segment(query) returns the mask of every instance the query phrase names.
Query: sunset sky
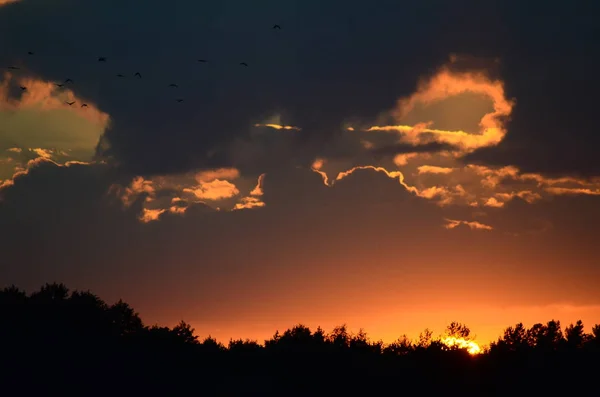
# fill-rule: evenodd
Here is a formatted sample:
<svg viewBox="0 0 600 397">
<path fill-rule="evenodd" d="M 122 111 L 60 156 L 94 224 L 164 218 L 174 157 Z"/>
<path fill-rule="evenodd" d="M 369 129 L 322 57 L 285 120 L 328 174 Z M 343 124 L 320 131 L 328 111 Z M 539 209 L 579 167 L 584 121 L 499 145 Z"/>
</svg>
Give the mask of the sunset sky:
<svg viewBox="0 0 600 397">
<path fill-rule="evenodd" d="M 90 289 L 110 303 L 122 298 L 138 310 L 145 323 L 171 326 L 183 319 L 193 325 L 200 336 L 211 335 L 224 342 L 238 337 L 262 340 L 298 323 L 330 329 L 345 322 L 353 330 L 363 327 L 372 338 L 390 342 L 405 333 L 414 338 L 427 326 L 439 334 L 450 321 L 467 323 L 482 344 L 496 338 L 507 325 L 561 320 L 564 325 L 582 318 L 588 329 L 600 320 L 600 166 L 597 98 L 600 90 L 599 4 L 595 2 L 453 1 L 382 1 L 284 0 L 200 2 L 196 1 L 0 0 L 0 279 L 0 286 L 15 284 L 31 292 L 46 282 L 63 282 L 72 289 Z"/>
</svg>

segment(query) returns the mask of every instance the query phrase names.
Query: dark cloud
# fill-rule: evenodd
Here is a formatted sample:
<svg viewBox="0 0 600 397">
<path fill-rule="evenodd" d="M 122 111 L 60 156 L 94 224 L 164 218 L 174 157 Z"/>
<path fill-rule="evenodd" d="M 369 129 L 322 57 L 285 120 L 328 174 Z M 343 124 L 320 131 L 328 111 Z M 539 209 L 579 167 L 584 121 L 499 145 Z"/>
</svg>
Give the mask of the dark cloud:
<svg viewBox="0 0 600 397">
<path fill-rule="evenodd" d="M 513 164 L 528 172 L 542 172 L 552 174 L 576 174 L 585 175 L 600 174 L 600 162 L 596 149 L 600 143 L 596 118 L 596 103 L 590 99 L 596 97 L 600 89 L 600 51 L 597 45 L 600 35 L 595 19 L 600 11 L 600 5 L 594 2 L 580 2 L 567 5 L 557 2 L 549 2 L 540 7 L 522 3 L 518 12 L 504 14 L 507 29 L 491 47 L 501 59 L 501 75 L 504 81 L 507 95 L 516 99 L 506 138 L 495 148 L 483 148 L 467 157 L 466 161 L 477 161 L 498 165 Z"/>
<path fill-rule="evenodd" d="M 419 145 L 415 145 L 399 143 L 393 145 L 376 148 L 371 150 L 373 154 L 381 156 L 408 153 L 434 153 L 444 151 L 449 151 L 456 150 L 456 147 L 452 145 L 438 142 L 430 142 L 430 143 Z"/>
<path fill-rule="evenodd" d="M 305 291 L 340 305 L 346 300 L 325 286 L 324 275 L 336 275 L 337 287 L 350 289 L 360 278 L 360 285 L 375 285 L 392 276 L 424 281 L 427 271 L 442 275 L 457 271 L 458 262 L 449 267 L 439 258 L 461 257 L 461 263 L 480 263 L 490 252 L 501 257 L 509 241 L 517 258 L 541 253 L 549 241 L 559 241 L 567 235 L 582 236 L 592 223 L 568 218 L 566 210 L 575 200 L 591 210 L 593 202 L 585 199 L 565 199 L 558 206 L 548 203 L 541 209 L 520 201 L 510 202 L 505 213 L 489 211 L 485 218 L 476 218 L 472 209 L 454 208 L 449 217 L 494 225 L 498 233 L 443 229 L 445 210 L 408 192 L 395 180 L 369 170 L 359 170 L 330 188 L 325 186 L 318 175 L 308 170 L 289 168 L 267 174 L 264 183 L 266 208 L 220 213 L 201 205 L 194 205 L 183 215 L 165 214 L 159 222 L 143 224 L 136 219 L 142 203 L 137 203 L 126 211 L 106 192 L 113 178 L 107 166 L 84 166 L 58 167 L 50 163 L 43 163 L 15 182 L 0 204 L 0 250 L 4 266 L 0 267 L 0 279 L 9 280 L 29 289 L 35 288 L 45 281 L 60 280 L 75 288 L 90 288 L 110 300 L 123 297 L 139 308 L 149 321 L 178 321 L 177 317 L 195 315 L 203 321 L 214 321 L 260 308 L 273 310 L 267 316 L 292 315 Z M 541 216 L 554 226 L 547 233 L 525 234 L 519 239 L 503 232 L 522 231 L 527 219 L 533 227 Z M 518 265 L 497 261 L 484 267 L 500 272 Z M 538 272 L 551 266 L 538 260 L 520 272 Z M 593 251 L 594 245 L 587 239 L 577 257 Z M 580 272 L 583 264 L 572 263 L 572 269 Z M 472 244 L 474 250 L 463 250 L 464 244 Z M 353 269 L 347 274 L 340 264 Z"/>
<path fill-rule="evenodd" d="M 300 153 L 318 150 L 333 140 L 344 122 L 351 119 L 371 119 L 392 106 L 397 98 L 411 93 L 419 76 L 445 62 L 451 49 L 434 47 L 424 51 L 422 47 L 440 32 L 447 7 L 439 3 L 440 11 L 410 3 L 401 5 L 387 1 L 373 8 L 357 2 L 346 2 L 342 8 L 336 2 L 264 2 L 251 7 L 239 0 L 207 5 L 178 2 L 167 7 L 159 2 L 139 4 L 129 1 L 119 4 L 119 14 L 110 3 L 95 1 L 79 2 L 59 0 L 52 3 L 24 0 L 3 8 L 0 15 L 4 62 L 22 65 L 26 72 L 54 80 L 63 80 L 68 76 L 76 82 L 73 88 L 77 95 L 89 99 L 110 115 L 113 121 L 104 139 L 110 143 L 110 152 L 124 169 L 141 174 L 178 172 L 200 167 L 230 166 L 235 161 L 229 148 L 233 141 L 250 137 L 249 126 L 277 112 L 287 114 L 286 124 L 299 125 L 303 129 L 291 150 Z M 275 20 L 284 27 L 280 32 L 269 30 Z M 96 63 L 97 56 L 107 56 L 108 63 Z M 140 81 L 132 77 L 137 70 L 143 74 Z M 238 67 L 239 61 L 249 62 L 249 68 Z M 170 82 L 179 83 L 180 89 L 168 88 Z M 208 64 L 197 63 L 198 58 L 210 59 Z M 127 75 L 125 79 L 115 78 L 116 73 Z M 428 20 L 428 30 L 419 28 Z M 179 97 L 186 99 L 182 104 L 174 101 Z M 36 52 L 32 57 L 25 54 L 30 50 Z"/>
<path fill-rule="evenodd" d="M 139 202 L 124 212 L 119 202 L 106 193 L 113 178 L 107 166 L 83 166 L 59 167 L 46 161 L 15 181 L 15 185 L 4 194 L 0 207 L 0 249 L 4 266 L 0 267 L 0 279 L 9 280 L 27 288 L 34 288 L 45 281 L 61 280 L 76 288 L 91 288 L 113 300 L 123 295 L 134 303 L 157 304 L 163 299 L 176 303 L 196 299 L 215 303 L 198 311 L 199 315 L 212 316 L 212 311 L 239 299 L 259 296 L 259 289 L 272 298 L 280 293 L 288 296 L 293 291 L 314 282 L 319 272 L 334 269 L 337 262 L 323 263 L 306 261 L 309 256 L 338 256 L 345 259 L 344 243 L 365 232 L 361 250 L 365 256 L 378 237 L 403 238 L 407 245 L 439 231 L 440 214 L 431 203 L 412 196 L 395 181 L 381 175 L 358 172 L 332 189 L 324 186 L 319 176 L 309 170 L 283 169 L 266 177 L 264 199 L 268 204 L 266 208 L 221 213 L 200 205 L 194 205 L 183 215 L 165 215 L 160 221 L 142 225 L 136 218 L 141 207 Z M 396 230 L 393 222 L 401 222 L 405 227 Z M 375 200 L 384 194 L 387 200 Z M 255 298 L 249 305 L 258 304 Z"/>
<path fill-rule="evenodd" d="M 453 67 L 463 71 L 486 67 L 491 75 L 503 78 L 509 96 L 518 98 L 507 137 L 498 148 L 484 148 L 468 158 L 496 164 L 512 164 L 534 171 L 596 173 L 600 170 L 594 147 L 597 142 L 593 96 L 599 91 L 597 35 L 594 18 L 599 5 L 590 2 L 565 6 L 558 3 L 528 4 L 515 1 L 486 3 L 473 1 L 445 2 L 382 2 L 375 7 L 359 2 L 345 2 L 342 8 L 335 1 L 263 2 L 250 6 L 242 1 L 226 1 L 208 5 L 177 1 L 167 7 L 162 2 L 119 2 L 117 14 L 110 1 L 58 1 L 24 0 L 4 6 L 0 12 L 3 63 L 23 65 L 27 71 L 51 79 L 74 78 L 76 94 L 94 100 L 114 121 L 106 136 L 113 154 L 124 168 L 139 174 L 176 172 L 198 167 L 229 166 L 234 160 L 228 147 L 237 138 L 248 138 L 250 125 L 280 111 L 287 113 L 288 123 L 303 127 L 293 151 L 315 151 L 328 143 L 344 121 L 372 119 L 391 106 L 398 97 L 410 94 L 420 76 L 433 73 L 452 53 L 467 55 Z M 269 30 L 274 21 L 284 26 L 279 32 Z M 107 56 L 107 64 L 96 63 L 96 56 Z M 119 72 L 128 76 L 124 82 L 113 77 Z M 144 78 L 138 82 L 132 75 L 139 70 Z M 197 58 L 208 58 L 212 63 L 198 64 Z M 171 81 L 180 84 L 180 89 L 169 89 Z M 240 61 L 249 62 L 250 68 L 239 68 Z M 182 104 L 174 103 L 176 97 L 186 98 Z"/>
</svg>

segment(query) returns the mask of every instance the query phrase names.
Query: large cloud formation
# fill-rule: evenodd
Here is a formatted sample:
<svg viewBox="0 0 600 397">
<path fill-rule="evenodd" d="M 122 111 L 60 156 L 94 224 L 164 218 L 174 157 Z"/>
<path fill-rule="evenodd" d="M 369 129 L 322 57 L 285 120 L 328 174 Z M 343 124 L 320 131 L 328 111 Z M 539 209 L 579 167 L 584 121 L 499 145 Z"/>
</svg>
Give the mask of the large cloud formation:
<svg viewBox="0 0 600 397">
<path fill-rule="evenodd" d="M 0 247 L 6 259 L 26 263 L 22 268 L 2 268 L 3 278 L 31 283 L 53 277 L 98 283 L 112 276 L 123 283 L 137 281 L 142 291 L 152 290 L 152 277 L 167 273 L 157 262 L 176 263 L 162 282 L 176 285 L 190 260 L 214 263 L 193 271 L 189 279 L 205 278 L 206 297 L 219 293 L 214 286 L 234 273 L 243 298 L 242 279 L 262 280 L 261 271 L 246 269 L 233 262 L 251 261 L 234 252 L 245 252 L 257 262 L 269 251 L 269 278 L 289 276 L 310 260 L 304 246 L 331 261 L 360 235 L 357 257 L 366 261 L 376 257 L 366 246 L 403 240 L 403 251 L 387 248 L 386 257 L 407 258 L 424 266 L 441 258 L 416 248 L 425 241 L 447 241 L 445 250 L 471 240 L 492 251 L 507 241 L 543 253 L 544 243 L 565 241 L 565 229 L 582 234 L 598 216 L 600 185 L 593 97 L 599 88 L 594 3 L 559 9 L 546 3 L 544 15 L 560 15 L 560 23 L 540 17 L 539 8 L 511 0 L 492 6 L 480 1 L 384 3 L 318 1 L 189 3 L 120 2 L 118 14 L 106 1 L 22 0 L 0 3 L 0 60 L 6 69 L 0 82 Z M 573 204 L 589 212 L 585 219 L 567 216 Z M 290 291 L 273 288 L 270 293 L 293 298 Z M 289 260 L 289 268 L 277 268 L 276 259 Z M 39 254 L 23 248 L 26 243 L 40 247 Z M 309 267 L 304 282 L 321 269 Z M 33 282 L 23 272 L 38 274 Z M 270 30 L 274 22 L 284 29 Z"/>
<path fill-rule="evenodd" d="M 220 209 L 260 208 L 266 204 L 253 192 L 270 170 L 285 167 L 306 167 L 322 175 L 327 185 L 345 177 L 358 168 L 381 171 L 414 194 L 442 205 L 462 204 L 474 207 L 500 208 L 517 196 L 531 203 L 549 195 L 596 195 L 600 192 L 597 178 L 583 179 L 566 167 L 558 177 L 547 177 L 545 164 L 537 162 L 538 169 L 521 172 L 517 158 L 503 164 L 485 164 L 485 153 L 507 153 L 504 144 L 519 127 L 512 119 L 517 109 L 525 107 L 520 98 L 510 97 L 505 87 L 513 77 L 512 58 L 498 45 L 493 59 L 471 38 L 460 36 L 452 46 L 471 55 L 453 55 L 442 64 L 439 52 L 416 61 L 403 80 L 380 80 L 394 55 L 381 55 L 376 63 L 364 58 L 379 45 L 373 32 L 364 32 L 352 51 L 345 50 L 339 34 L 357 34 L 355 23 L 341 23 L 343 15 L 356 15 L 352 2 L 335 20 L 336 31 L 330 30 L 320 46 L 306 46 L 320 30 L 297 23 L 315 7 L 311 2 L 299 8 L 269 5 L 259 19 L 238 20 L 221 7 L 204 11 L 214 16 L 187 28 L 201 40 L 202 54 L 182 45 L 178 33 L 169 33 L 160 40 L 150 40 L 152 17 L 158 10 L 152 3 L 145 6 L 149 18 L 136 18 L 136 25 L 120 24 L 100 2 L 83 5 L 59 1 L 49 12 L 58 14 L 68 10 L 72 22 L 52 33 L 62 49 L 46 39 L 48 24 L 37 24 L 45 8 L 36 0 L 26 0 L 5 6 L 0 16 L 6 30 L 19 29 L 26 35 L 3 36 L 9 65 L 19 65 L 4 76 L 1 94 L 4 112 L 12 114 L 3 136 L 5 149 L 25 149 L 28 154 L 44 149 L 49 161 L 69 151 L 89 151 L 86 157 L 69 159 L 90 162 L 89 150 L 93 143 L 97 152 L 93 159 L 114 164 L 120 175 L 111 188 L 126 208 L 138 199 L 143 202 L 139 219 L 145 222 L 157 220 L 165 213 L 184 214 L 189 206 L 198 203 Z M 62 121 L 73 132 L 53 132 L 46 121 L 43 128 L 31 125 L 33 111 L 37 118 L 71 114 L 85 118 L 94 128 Z M 35 164 L 4 156 L 4 186 L 12 185 L 14 177 L 7 177 L 11 164 L 15 178 Z M 269 19 L 289 22 L 281 33 L 268 31 Z M 370 10 L 363 19 L 380 18 L 379 26 L 388 19 L 385 10 Z M 137 45 L 132 49 L 116 45 L 112 39 L 120 36 Z M 184 26 L 189 17 L 177 12 L 179 26 Z M 490 20 L 490 26 L 479 34 L 485 36 L 498 26 Z M 81 108 L 76 93 L 91 103 Z M 536 144 L 525 157 L 538 157 Z M 78 84 L 58 84 L 68 76 Z M 512 6 L 509 1 L 498 13 L 509 12 Z M 408 55 L 415 44 L 402 43 Z M 75 108 L 66 109 L 64 102 L 76 101 Z M 326 11 L 312 22 L 324 23 Z M 14 87 L 27 87 L 18 98 Z M 517 52 L 521 47 L 503 36 Z M 415 6 L 411 12 L 418 16 L 423 10 Z M 245 61 L 252 67 L 240 68 L 240 61 Z M 439 51 L 451 47 L 438 42 Z M 27 134 L 40 138 L 22 141 Z M 81 29 L 81 34 L 71 35 L 73 28 Z M 208 62 L 197 62 L 198 58 L 210 58 Z M 108 62 L 95 62 L 102 55 Z M 476 6 L 468 12 L 482 12 Z M 10 21 L 26 21 L 24 26 Z M 240 34 L 244 29 L 254 34 Z"/>
</svg>

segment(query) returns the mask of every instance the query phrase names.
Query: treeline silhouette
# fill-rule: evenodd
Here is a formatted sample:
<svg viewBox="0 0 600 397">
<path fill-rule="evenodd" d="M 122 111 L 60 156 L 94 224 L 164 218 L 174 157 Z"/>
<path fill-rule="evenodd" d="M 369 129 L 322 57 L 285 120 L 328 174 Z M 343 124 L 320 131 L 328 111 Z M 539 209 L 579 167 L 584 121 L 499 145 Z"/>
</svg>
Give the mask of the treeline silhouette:
<svg viewBox="0 0 600 397">
<path fill-rule="evenodd" d="M 314 331 L 300 324 L 261 343 L 250 340 L 230 340 L 227 347 L 210 337 L 200 340 L 191 326 L 183 321 L 171 328 L 145 325 L 133 308 L 122 300 L 110 305 L 91 292 L 69 290 L 64 284 L 47 284 L 29 295 L 15 286 L 0 290 L 0 354 L 1 360 L 0 387 L 27 395 L 36 392 L 86 395 L 172 395 L 182 391 L 200 395 L 231 396 L 264 395 L 411 395 L 443 392 L 477 396 L 519 394 L 525 391 L 561 396 L 566 392 L 599 390 L 596 380 L 600 355 L 600 325 L 595 325 L 588 335 L 581 321 L 562 329 L 559 321 L 551 321 L 528 328 L 521 324 L 508 327 L 500 338 L 479 354 L 472 354 L 458 345 L 449 346 L 444 337 L 468 341 L 472 334 L 466 325 L 452 322 L 442 337 L 434 338 L 431 331 L 425 329 L 416 341 L 404 336 L 389 344 L 370 340 L 366 332 L 351 333 L 342 325 L 327 333 L 319 327 Z"/>
</svg>

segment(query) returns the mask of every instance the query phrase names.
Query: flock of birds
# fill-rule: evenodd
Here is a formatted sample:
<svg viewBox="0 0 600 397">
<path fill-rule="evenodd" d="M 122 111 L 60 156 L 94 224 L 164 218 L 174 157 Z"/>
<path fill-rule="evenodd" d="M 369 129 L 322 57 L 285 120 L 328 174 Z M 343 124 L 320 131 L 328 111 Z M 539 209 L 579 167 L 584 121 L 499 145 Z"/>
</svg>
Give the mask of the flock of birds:
<svg viewBox="0 0 600 397">
<path fill-rule="evenodd" d="M 55 87 L 62 88 L 69 84 L 74 84 L 73 80 L 69 78 L 66 78 L 63 83 L 55 83 Z M 97 57 L 97 62 L 104 63 L 108 62 L 108 58 L 104 56 Z M 17 66 L 12 65 L 7 67 L 8 70 L 20 70 L 21 68 Z M 138 79 L 142 79 L 142 74 L 139 72 L 135 72 L 132 76 Z M 274 24 L 271 29 L 276 30 L 281 30 L 281 26 L 277 24 Z M 249 67 L 248 62 L 240 62 L 238 66 L 245 67 Z M 176 83 L 170 83 L 169 86 L 171 88 L 180 88 Z M 200 63 L 207 63 L 210 61 L 206 59 L 198 59 L 197 61 Z M 115 75 L 118 78 L 124 78 L 127 76 L 120 73 Z M 75 105 L 77 103 L 73 101 L 74 102 L 65 102 L 66 105 L 71 106 Z M 178 103 L 181 103 L 185 100 L 182 98 L 178 98 L 174 100 Z M 22 92 L 26 91 L 28 88 L 25 86 L 19 86 Z M 85 103 L 81 103 L 80 107 L 85 109 L 89 105 Z M 27 54 L 29 56 L 34 56 L 36 52 L 28 51 Z"/>
</svg>

